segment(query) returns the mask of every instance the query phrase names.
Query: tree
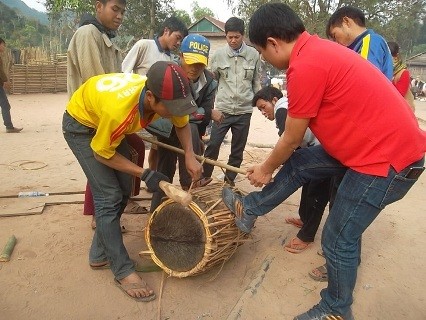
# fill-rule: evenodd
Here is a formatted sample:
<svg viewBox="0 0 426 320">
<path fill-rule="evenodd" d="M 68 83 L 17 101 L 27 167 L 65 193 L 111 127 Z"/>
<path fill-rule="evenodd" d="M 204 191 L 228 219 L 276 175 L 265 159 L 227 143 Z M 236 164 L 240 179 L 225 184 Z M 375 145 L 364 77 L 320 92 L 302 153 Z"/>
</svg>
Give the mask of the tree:
<svg viewBox="0 0 426 320">
<path fill-rule="evenodd" d="M 303 19 L 306 29 L 311 33 L 316 33 L 325 38 L 325 26 L 331 14 L 338 8 L 343 6 L 350 5 L 360 8 L 365 13 L 367 22 L 367 27 L 374 29 L 390 41 L 392 40 L 398 42 L 405 51 L 409 51 L 415 43 L 418 43 L 417 38 L 425 36 L 424 28 L 422 35 L 420 21 L 425 18 L 426 12 L 426 0 L 307 0 L 303 1 L 297 0 L 287 0 L 282 2 L 287 4 Z M 272 1 L 264 0 L 246 0 L 242 1 L 232 0 L 227 0 L 228 6 L 232 8 L 232 13 L 238 13 L 244 20 L 248 21 L 253 12 L 261 5 Z"/>
<path fill-rule="evenodd" d="M 45 0 L 45 5 L 47 12 L 52 13 L 60 13 L 68 10 L 74 12 L 77 16 L 81 16 L 81 14 L 88 12 L 93 12 L 94 8 L 92 1 L 74 0 Z"/>
<path fill-rule="evenodd" d="M 200 7 L 197 1 L 193 1 L 191 5 L 192 13 L 194 17 L 195 21 L 197 21 L 206 16 L 213 17 L 214 17 L 214 14 L 211 9 L 210 9 L 206 7 Z"/>
<path fill-rule="evenodd" d="M 183 10 L 175 10 L 173 14 L 178 18 L 185 23 L 186 26 L 190 26 L 192 23 L 191 18 L 189 14 L 189 13 Z"/>
<path fill-rule="evenodd" d="M 4 39 L 10 48 L 22 48 L 32 46 L 37 46 L 42 44 L 43 38 L 49 36 L 49 31 L 47 27 L 39 23 L 35 20 L 32 20 L 18 13 L 4 4 L 0 2 L 0 24 L 2 27 L 0 30 L 0 37 Z"/>
<path fill-rule="evenodd" d="M 172 4 L 167 1 L 151 0 L 127 0 L 126 13 L 121 27 L 114 41 L 124 50 L 129 47 L 134 39 L 147 38 L 152 38 L 164 20 L 173 13 Z M 53 34 L 58 33 L 57 28 L 63 28 L 66 24 L 71 34 L 77 29 L 81 17 L 83 13 L 94 13 L 94 1 L 80 0 L 46 0 L 45 4 L 51 20 L 52 24 Z M 64 21 L 63 24 L 58 25 L 57 21 Z M 69 43 L 65 43 L 66 48 Z M 65 38 L 69 41 L 70 37 Z"/>
<path fill-rule="evenodd" d="M 426 18 L 424 18 L 420 26 L 419 31 L 419 38 L 418 36 L 417 40 L 416 44 L 426 44 Z"/>
</svg>

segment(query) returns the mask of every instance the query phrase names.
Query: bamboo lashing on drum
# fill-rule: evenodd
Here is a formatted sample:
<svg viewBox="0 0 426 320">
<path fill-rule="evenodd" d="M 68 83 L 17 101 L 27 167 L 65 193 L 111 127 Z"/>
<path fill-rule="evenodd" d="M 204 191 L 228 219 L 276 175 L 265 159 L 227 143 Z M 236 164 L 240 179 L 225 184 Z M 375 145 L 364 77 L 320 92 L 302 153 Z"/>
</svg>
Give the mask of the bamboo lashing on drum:
<svg viewBox="0 0 426 320">
<path fill-rule="evenodd" d="M 232 172 L 243 174 L 245 175 L 246 174 L 246 170 L 226 164 L 220 162 L 215 160 L 210 159 L 200 155 L 195 155 L 195 158 L 201 162 L 204 162 L 211 165 L 220 167 Z M 173 151 L 177 153 L 183 154 L 185 153 L 183 149 L 172 146 L 165 143 L 160 142 L 149 137 L 141 136 L 141 139 L 169 150 Z"/>
</svg>

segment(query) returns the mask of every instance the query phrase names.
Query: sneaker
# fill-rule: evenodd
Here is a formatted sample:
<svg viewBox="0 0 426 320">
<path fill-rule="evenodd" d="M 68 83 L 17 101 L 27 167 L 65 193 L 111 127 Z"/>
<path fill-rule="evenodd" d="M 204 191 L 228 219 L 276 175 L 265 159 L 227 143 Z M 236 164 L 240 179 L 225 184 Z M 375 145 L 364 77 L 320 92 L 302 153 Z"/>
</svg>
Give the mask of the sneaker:
<svg viewBox="0 0 426 320">
<path fill-rule="evenodd" d="M 235 222 L 237 226 L 241 231 L 246 233 L 250 233 L 255 223 L 257 216 L 249 215 L 244 212 L 244 209 L 241 195 L 235 192 L 229 187 L 225 187 L 222 191 L 222 199 L 225 204 L 231 212 L 235 213 Z"/>
<path fill-rule="evenodd" d="M 351 311 L 349 309 L 349 311 L 345 316 L 337 315 L 333 315 L 333 314 L 322 311 L 318 305 L 316 305 L 308 311 L 295 317 L 293 320 L 354 320 L 354 318 Z"/>
<path fill-rule="evenodd" d="M 22 131 L 23 129 L 24 128 L 19 128 L 13 127 L 11 128 L 6 128 L 6 132 L 9 133 L 18 133 Z"/>
</svg>

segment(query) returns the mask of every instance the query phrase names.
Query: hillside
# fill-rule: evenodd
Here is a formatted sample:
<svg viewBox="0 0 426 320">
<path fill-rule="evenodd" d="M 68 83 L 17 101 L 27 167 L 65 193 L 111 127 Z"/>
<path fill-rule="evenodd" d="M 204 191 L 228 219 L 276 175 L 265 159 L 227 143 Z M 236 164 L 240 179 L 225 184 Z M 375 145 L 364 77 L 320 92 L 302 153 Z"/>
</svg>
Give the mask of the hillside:
<svg viewBox="0 0 426 320">
<path fill-rule="evenodd" d="M 42 24 L 47 25 L 49 24 L 48 17 L 46 13 L 40 12 L 27 6 L 23 1 L 19 0 L 0 0 L 0 2 L 1 2 L 10 8 L 15 10 L 24 16 L 30 19 L 35 20 Z"/>
<path fill-rule="evenodd" d="M 0 27 L 0 37 L 5 39 L 9 48 L 22 48 L 30 46 L 39 46 L 46 42 L 50 35 L 48 26 L 41 23 L 33 18 L 28 18 L 21 13 L 17 13 L 17 9 L 12 9 L 7 6 L 0 0 Z"/>
</svg>

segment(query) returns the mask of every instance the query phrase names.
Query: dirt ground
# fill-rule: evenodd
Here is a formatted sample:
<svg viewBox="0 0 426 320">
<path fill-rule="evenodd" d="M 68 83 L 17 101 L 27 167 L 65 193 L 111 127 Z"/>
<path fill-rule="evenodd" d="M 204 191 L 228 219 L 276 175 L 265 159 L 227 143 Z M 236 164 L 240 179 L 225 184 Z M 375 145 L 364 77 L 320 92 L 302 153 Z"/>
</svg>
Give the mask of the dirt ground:
<svg viewBox="0 0 426 320">
<path fill-rule="evenodd" d="M 300 193 L 295 194 L 269 214 L 259 219 L 249 241 L 240 247 L 222 269 L 214 267 L 205 274 L 181 279 L 169 277 L 163 272 L 153 272 L 141 274 L 157 293 L 157 299 L 149 303 L 137 303 L 127 297 L 114 285 L 112 273 L 108 270 L 91 270 L 88 265 L 88 252 L 93 232 L 90 227 L 90 217 L 82 215 L 82 195 L 78 193 L 84 190 L 85 179 L 79 165 L 64 141 L 61 130 L 61 118 L 67 98 L 66 94 L 10 95 L 14 125 L 25 127 L 21 134 L 7 134 L 1 129 L 0 136 L 0 250 L 12 234 L 16 236 L 17 244 L 9 262 L 0 262 L 0 319 L 10 320 L 53 319 L 116 319 L 125 320 L 148 319 L 192 320 L 211 319 L 291 319 L 319 302 L 319 292 L 327 284 L 313 281 L 307 274 L 311 269 L 322 264 L 324 260 L 316 254 L 320 244 L 321 228 L 314 244 L 302 254 L 292 254 L 283 250 L 283 244 L 297 234 L 297 228 L 284 223 L 284 217 L 297 214 Z M 424 174 L 405 198 L 385 209 L 363 236 L 362 263 L 359 270 L 353 308 L 356 319 L 374 319 L 387 320 L 408 318 L 415 320 L 426 319 L 426 269 L 424 265 L 426 258 L 426 227 L 424 215 L 426 204 L 426 174 Z M 256 162 L 271 149 L 254 147 L 258 145 L 269 146 L 277 140 L 277 133 L 273 123 L 266 120 L 255 109 L 244 165 Z M 121 220 L 128 231 L 123 236 L 131 258 L 142 264 L 150 264 L 149 259 L 140 257 L 139 252 L 146 249 L 143 230 L 150 216 L 125 214 Z M 21 191 L 41 191 L 53 193 L 76 193 L 72 195 L 52 196 L 36 198 L 4 198 L 8 195 L 16 195 Z M 417 102 L 416 114 L 422 127 L 426 127 L 426 102 Z M 254 190 L 241 176 L 236 186 L 247 191 Z M 219 158 L 225 161 L 230 147 L 225 145 Z M 141 205 L 150 205 L 142 200 Z M 217 168 L 215 174 L 221 174 Z"/>
</svg>

